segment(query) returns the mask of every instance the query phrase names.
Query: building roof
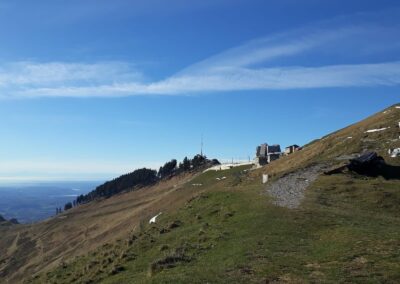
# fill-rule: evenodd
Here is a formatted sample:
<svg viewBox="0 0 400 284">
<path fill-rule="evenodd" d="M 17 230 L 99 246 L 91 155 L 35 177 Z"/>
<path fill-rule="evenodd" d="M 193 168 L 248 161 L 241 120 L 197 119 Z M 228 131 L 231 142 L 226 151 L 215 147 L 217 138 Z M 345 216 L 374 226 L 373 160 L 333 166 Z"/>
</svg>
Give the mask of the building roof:
<svg viewBox="0 0 400 284">
<path fill-rule="evenodd" d="M 287 146 L 286 149 L 292 147 L 297 148 L 301 147 L 299 145 L 295 144 L 289 146 Z"/>
</svg>

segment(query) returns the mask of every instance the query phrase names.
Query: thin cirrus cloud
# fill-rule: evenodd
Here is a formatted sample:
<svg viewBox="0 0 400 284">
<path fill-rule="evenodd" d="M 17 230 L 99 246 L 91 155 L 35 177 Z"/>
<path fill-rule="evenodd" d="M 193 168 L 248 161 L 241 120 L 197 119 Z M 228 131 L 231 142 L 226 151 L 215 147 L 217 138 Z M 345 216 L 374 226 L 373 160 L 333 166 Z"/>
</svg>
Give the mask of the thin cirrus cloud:
<svg viewBox="0 0 400 284">
<path fill-rule="evenodd" d="M 368 33 L 369 37 L 375 36 L 380 33 L 382 28 L 375 27 L 351 26 L 338 28 L 328 27 L 323 28 L 319 27 L 304 28 L 268 37 L 256 39 L 237 47 L 232 48 L 221 53 L 194 64 L 183 70 L 179 73 L 192 73 L 201 72 L 205 70 L 223 67 L 247 67 L 267 62 L 270 62 L 280 58 L 291 57 L 318 48 L 328 49 L 328 44 L 333 45 L 336 43 L 341 42 L 352 37 Z"/>
<path fill-rule="evenodd" d="M 339 65 L 319 67 L 298 67 L 253 69 L 239 68 L 227 68 L 201 75 L 173 77 L 163 81 L 149 84 L 133 83 L 123 83 L 107 85 L 80 87 L 34 88 L 22 91 L 16 93 L 16 97 L 32 98 L 37 97 L 116 97 L 140 95 L 178 95 L 207 92 L 221 92 L 243 90 L 279 90 L 321 88 L 344 87 L 392 86 L 400 84 L 400 62 L 391 62 L 387 63 L 350 65 Z"/>
<path fill-rule="evenodd" d="M 141 74 L 137 72 L 133 72 L 131 67 L 127 64 L 115 62 L 107 62 L 91 64 L 77 63 L 54 62 L 48 63 L 19 62 L 7 64 L 0 67 L 0 86 L 42 86 L 48 86 L 62 84 L 83 84 L 86 82 L 101 82 L 113 80 L 137 80 L 142 78 Z"/>
<path fill-rule="evenodd" d="M 359 23 L 350 25 L 340 25 L 336 23 L 305 28 L 265 38 L 257 39 L 233 48 L 194 64 L 163 80 L 149 82 L 141 72 L 127 63 L 106 62 L 93 64 L 56 62 L 51 63 L 18 62 L 0 66 L 0 97 L 17 98 L 58 97 L 116 97 L 144 95 L 182 95 L 247 90 L 273 90 L 348 87 L 391 86 L 400 85 L 400 62 L 395 56 L 380 62 L 375 59 L 371 62 L 371 51 L 383 53 L 390 49 L 391 54 L 397 55 L 397 49 L 393 52 L 393 46 L 400 46 L 400 41 L 397 36 L 398 27 L 394 26 Z M 325 59 L 324 64 L 318 65 L 319 58 L 332 58 L 330 65 Z M 353 55 L 358 60 L 355 64 L 345 61 Z M 309 61 L 314 66 L 306 66 Z"/>
</svg>

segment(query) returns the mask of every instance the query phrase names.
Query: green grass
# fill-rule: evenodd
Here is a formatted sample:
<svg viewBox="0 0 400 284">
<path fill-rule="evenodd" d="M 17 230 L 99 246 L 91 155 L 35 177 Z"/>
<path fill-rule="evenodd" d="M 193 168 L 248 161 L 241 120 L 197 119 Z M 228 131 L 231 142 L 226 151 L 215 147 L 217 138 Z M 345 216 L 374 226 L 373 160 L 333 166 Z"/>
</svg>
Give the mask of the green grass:
<svg viewBox="0 0 400 284">
<path fill-rule="evenodd" d="M 336 283 L 400 283 L 400 223 L 399 204 L 400 192 L 399 181 L 387 181 L 380 178 L 365 178 L 346 175 L 322 176 L 310 188 L 302 208 L 295 210 L 276 207 L 270 202 L 258 180 L 251 180 L 243 168 L 235 168 L 227 171 L 204 173 L 188 184 L 202 183 L 204 191 L 174 213 L 161 215 L 155 225 L 143 224 L 140 232 L 134 234 L 130 238 L 101 248 L 87 256 L 79 258 L 33 280 L 37 283 L 232 283 L 258 283 L 271 281 L 306 283 L 313 282 Z M 225 181 L 217 181 L 216 177 L 227 176 Z"/>
<path fill-rule="evenodd" d="M 253 172 L 248 172 L 246 167 L 240 167 L 225 171 L 204 173 L 198 176 L 172 194 L 181 194 L 194 197 L 182 207 L 162 214 L 154 226 L 142 221 L 140 229 L 128 238 L 101 247 L 87 255 L 71 260 L 48 272 L 36 276 L 31 282 L 36 283 L 267 283 L 271 282 L 290 283 L 400 283 L 400 181 L 364 177 L 347 173 L 320 177 L 307 189 L 306 197 L 299 209 L 291 210 L 274 206 L 261 185 L 261 173 L 269 173 L 271 182 L 288 172 L 316 163 L 323 162 L 333 167 L 343 163 L 338 157 L 368 150 L 376 151 L 392 165 L 400 166 L 400 160 L 388 157 L 386 150 L 400 146 L 398 138 L 398 124 L 400 113 L 393 108 L 384 113 L 379 113 L 361 122 L 324 137 L 308 145 L 302 150 Z M 389 127 L 386 131 L 366 134 L 367 129 Z M 216 180 L 225 176 L 225 180 Z"/>
</svg>

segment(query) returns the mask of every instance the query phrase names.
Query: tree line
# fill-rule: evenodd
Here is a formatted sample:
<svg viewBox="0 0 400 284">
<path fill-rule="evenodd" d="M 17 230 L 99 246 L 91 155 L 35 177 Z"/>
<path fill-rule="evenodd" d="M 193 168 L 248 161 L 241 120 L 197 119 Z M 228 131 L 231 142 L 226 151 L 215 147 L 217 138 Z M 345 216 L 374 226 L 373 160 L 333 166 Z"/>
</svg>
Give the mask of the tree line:
<svg viewBox="0 0 400 284">
<path fill-rule="evenodd" d="M 200 155 L 196 155 L 191 159 L 185 157 L 182 162 L 178 163 L 176 159 L 167 162 L 156 171 L 156 170 L 145 168 L 138 169 L 130 173 L 121 176 L 105 183 L 97 187 L 92 191 L 87 194 L 78 196 L 73 202 L 66 203 L 64 207 L 64 211 L 68 210 L 76 206 L 90 202 L 97 199 L 108 198 L 124 191 L 133 190 L 152 185 L 161 180 L 170 178 L 178 174 L 185 172 L 195 171 L 201 168 L 208 166 L 220 164 L 217 159 L 209 160 L 206 156 Z M 62 212 L 61 208 L 56 208 L 56 214 L 60 214 Z"/>
</svg>

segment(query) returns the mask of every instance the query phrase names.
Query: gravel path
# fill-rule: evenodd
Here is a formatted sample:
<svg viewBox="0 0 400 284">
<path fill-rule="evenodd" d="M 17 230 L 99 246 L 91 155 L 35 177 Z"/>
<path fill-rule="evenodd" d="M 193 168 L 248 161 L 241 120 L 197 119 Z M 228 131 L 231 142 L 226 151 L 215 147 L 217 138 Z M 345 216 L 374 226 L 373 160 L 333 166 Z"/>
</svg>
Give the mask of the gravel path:
<svg viewBox="0 0 400 284">
<path fill-rule="evenodd" d="M 276 181 L 267 186 L 267 193 L 274 198 L 274 204 L 283 207 L 292 208 L 290 209 L 296 208 L 299 206 L 304 196 L 305 191 L 310 184 L 314 181 L 323 170 L 323 165 L 316 165 L 287 174 Z"/>
</svg>

